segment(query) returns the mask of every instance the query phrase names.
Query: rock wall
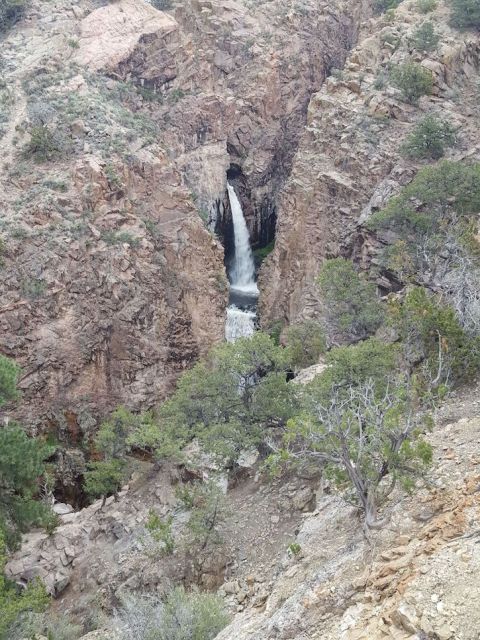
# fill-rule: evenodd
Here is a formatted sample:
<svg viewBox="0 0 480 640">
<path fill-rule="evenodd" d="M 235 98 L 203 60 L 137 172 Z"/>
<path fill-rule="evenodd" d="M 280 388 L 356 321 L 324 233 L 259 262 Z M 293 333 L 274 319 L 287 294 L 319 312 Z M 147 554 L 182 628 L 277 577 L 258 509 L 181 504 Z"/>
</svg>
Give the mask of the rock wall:
<svg viewBox="0 0 480 640">
<path fill-rule="evenodd" d="M 381 208 L 390 196 L 411 180 L 422 163 L 406 160 L 400 156 L 399 147 L 415 124 L 429 112 L 449 120 L 458 131 L 458 144 L 445 156 L 453 159 L 478 158 L 479 131 L 475 124 L 478 107 L 476 81 L 479 65 L 479 39 L 477 33 L 453 31 L 448 25 L 448 9 L 440 7 L 424 18 L 414 2 L 401 2 L 392 21 L 385 15 L 369 19 L 362 24 L 358 43 L 347 58 L 344 69 L 333 74 L 310 101 L 306 126 L 299 145 L 291 174 L 279 199 L 275 250 L 264 265 L 260 278 L 260 313 L 264 327 L 276 320 L 289 322 L 321 313 L 322 304 L 314 281 L 323 260 L 340 255 L 351 256 L 363 266 L 369 266 L 376 253 L 375 241 L 362 227 L 370 212 Z M 411 58 L 432 72 L 434 81 L 433 95 L 422 97 L 417 107 L 401 101 L 399 91 L 388 84 L 389 67 Z M 438 48 L 428 53 L 416 51 L 412 44 L 413 33 L 422 21 L 432 20 L 440 39 Z M 390 283 L 379 280 L 379 284 L 388 287 Z"/>
<path fill-rule="evenodd" d="M 195 0 L 179 4 L 167 15 L 142 0 L 120 0 L 112 3 L 32 0 L 22 21 L 8 34 L 2 46 L 5 108 L 1 127 L 4 161 L 1 167 L 3 257 L 0 318 L 0 350 L 22 364 L 22 401 L 14 411 L 28 427 L 47 427 L 74 446 L 94 429 L 96 418 L 122 402 L 135 409 L 152 406 L 169 392 L 178 374 L 222 337 L 227 296 L 222 247 L 205 226 L 224 211 L 226 172 L 234 162 L 244 177 L 252 200 L 246 212 L 252 229 L 260 237 L 262 215 L 273 216 L 277 194 L 290 171 L 311 93 L 319 88 L 332 66 L 341 66 L 355 38 L 362 3 L 322 3 L 306 0 L 300 10 L 279 0 L 257 4 L 228 0 Z"/>
</svg>

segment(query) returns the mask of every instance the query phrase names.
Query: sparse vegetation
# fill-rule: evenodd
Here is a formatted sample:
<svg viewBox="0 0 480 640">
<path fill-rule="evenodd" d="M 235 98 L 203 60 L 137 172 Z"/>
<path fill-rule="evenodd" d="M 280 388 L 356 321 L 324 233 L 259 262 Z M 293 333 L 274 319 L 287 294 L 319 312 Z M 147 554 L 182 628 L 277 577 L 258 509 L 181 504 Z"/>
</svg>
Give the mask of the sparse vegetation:
<svg viewBox="0 0 480 640">
<path fill-rule="evenodd" d="M 149 555 L 156 556 L 164 554 L 170 554 L 174 552 L 175 542 L 172 530 L 173 516 L 163 518 L 155 511 L 150 509 L 148 519 L 145 525 L 146 535 L 141 541 L 143 547 Z"/>
<path fill-rule="evenodd" d="M 107 497 L 113 494 L 116 500 L 118 491 L 125 480 L 126 474 L 126 454 L 130 447 L 128 440 L 130 434 L 138 423 L 139 419 L 124 408 L 120 406 L 106 421 L 102 423 L 94 441 L 95 450 L 103 456 L 103 460 L 94 460 L 88 464 L 88 471 L 84 474 L 85 480 L 84 487 L 87 494 L 93 498 L 102 496 L 104 504 Z"/>
<path fill-rule="evenodd" d="M 374 214 L 368 223 L 371 228 L 378 230 L 388 229 L 397 235 L 397 241 L 384 252 L 384 263 L 405 279 L 414 276 L 427 278 L 427 283 L 438 288 L 438 284 L 444 279 L 441 275 L 460 259 L 461 248 L 468 253 L 474 254 L 478 251 L 474 222 L 475 216 L 480 207 L 480 190 L 479 185 L 480 165 L 445 161 L 432 166 L 426 167 L 419 171 L 413 181 L 401 191 L 400 195 L 390 200 L 383 210 Z"/>
<path fill-rule="evenodd" d="M 403 0 L 374 0 L 374 9 L 377 14 L 381 14 L 391 10 L 397 8 L 402 1 Z"/>
<path fill-rule="evenodd" d="M 460 29 L 480 29 L 480 5 L 478 0 L 450 0 L 451 14 L 450 24 L 453 26 Z"/>
<path fill-rule="evenodd" d="M 36 162 L 40 163 L 54 160 L 60 156 L 64 149 L 59 137 L 53 133 L 47 125 L 41 124 L 31 126 L 30 133 L 30 140 L 25 146 L 23 150 L 24 157 L 28 159 L 31 158 Z"/>
<path fill-rule="evenodd" d="M 412 43 L 416 50 L 423 52 L 429 52 L 436 49 L 440 40 L 440 36 L 435 31 L 433 23 L 430 21 L 426 21 L 414 31 L 412 38 Z"/>
<path fill-rule="evenodd" d="M 376 330 L 382 322 L 382 308 L 376 294 L 375 286 L 367 281 L 358 274 L 351 262 L 342 258 L 336 258 L 325 262 L 320 271 L 318 278 L 320 292 L 324 301 L 327 331 L 330 340 L 348 340 L 352 341 L 365 338 Z"/>
<path fill-rule="evenodd" d="M 224 610 L 221 599 L 215 595 L 192 592 L 188 593 L 181 587 L 174 589 L 162 602 L 153 598 L 133 596 L 124 599 L 121 608 L 117 613 L 114 625 L 119 634 L 119 640 L 186 640 L 213 640 L 228 622 L 228 617 Z"/>
<path fill-rule="evenodd" d="M 290 360 L 292 365 L 297 368 L 304 368 L 317 363 L 321 354 L 325 353 L 326 349 L 326 340 L 325 333 L 321 325 L 317 322 L 312 320 L 301 323 L 293 324 L 288 327 L 285 333 L 285 342 L 288 348 Z"/>
<path fill-rule="evenodd" d="M 0 532 L 0 640 L 12 640 L 12 630 L 18 625 L 19 617 L 35 612 L 41 612 L 47 607 L 50 600 L 43 585 L 37 580 L 31 581 L 22 592 L 19 592 L 16 585 L 8 580 L 4 574 L 4 570 L 6 562 L 6 545 Z"/>
<path fill-rule="evenodd" d="M 107 244 L 112 245 L 123 244 L 127 244 L 133 247 L 138 246 L 139 242 L 139 238 L 134 236 L 128 231 L 119 231 L 107 230 L 102 232 L 101 237 Z"/>
<path fill-rule="evenodd" d="M 26 0 L 0 0 L 0 33 L 5 31 L 21 17 L 27 5 Z"/>
<path fill-rule="evenodd" d="M 425 158 L 437 160 L 443 156 L 446 148 L 453 146 L 456 140 L 455 131 L 447 121 L 440 119 L 433 115 L 428 115 L 417 124 L 401 148 L 402 155 L 412 158 Z"/>
<path fill-rule="evenodd" d="M 173 4 L 172 0 L 151 0 L 151 3 L 156 9 L 161 10 L 168 10 L 172 8 Z"/>
<path fill-rule="evenodd" d="M 435 10 L 437 6 L 437 0 L 417 0 L 417 7 L 420 13 L 425 14 L 427 14 Z"/>
<path fill-rule="evenodd" d="M 253 251 L 254 260 L 257 267 L 257 269 L 274 249 L 275 241 L 273 240 L 265 246 L 261 248 L 257 249 Z"/>
<path fill-rule="evenodd" d="M 227 513 L 224 496 L 218 486 L 213 481 L 205 484 L 194 485 L 191 489 L 188 496 L 184 492 L 183 499 L 184 505 L 190 509 L 190 517 L 187 526 L 188 530 L 186 544 L 190 554 L 194 556 L 197 561 L 211 551 L 211 547 L 221 544 L 223 540 L 218 527 L 224 522 Z"/>
<path fill-rule="evenodd" d="M 418 381 L 424 387 L 427 393 L 433 392 L 443 394 L 448 385 L 470 380 L 478 371 L 480 364 L 480 337 L 471 337 L 466 334 L 452 308 L 420 287 L 414 287 L 406 295 L 402 302 L 392 303 L 390 312 L 391 322 L 400 337 L 404 358 L 411 371 L 419 362 Z"/>
<path fill-rule="evenodd" d="M 393 67 L 390 77 L 392 82 L 401 92 L 403 99 L 410 104 L 416 104 L 421 96 L 432 94 L 433 84 L 433 77 L 431 72 L 417 63 L 410 61 Z"/>
</svg>

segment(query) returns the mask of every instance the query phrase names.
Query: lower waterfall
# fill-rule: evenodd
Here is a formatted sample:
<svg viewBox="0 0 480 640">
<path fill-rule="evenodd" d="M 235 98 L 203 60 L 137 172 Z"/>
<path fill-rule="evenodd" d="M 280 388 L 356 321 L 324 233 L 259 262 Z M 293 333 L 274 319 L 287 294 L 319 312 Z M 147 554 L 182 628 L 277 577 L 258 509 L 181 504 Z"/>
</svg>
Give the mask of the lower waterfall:
<svg viewBox="0 0 480 640">
<path fill-rule="evenodd" d="M 230 284 L 229 305 L 227 309 L 227 317 L 225 333 L 226 340 L 232 342 L 238 338 L 251 335 L 255 331 L 256 311 L 257 301 L 259 293 L 255 278 L 255 268 L 248 229 L 240 202 L 232 185 L 227 184 L 227 188 L 232 215 L 234 238 L 234 254 L 231 266 L 228 273 Z"/>
</svg>

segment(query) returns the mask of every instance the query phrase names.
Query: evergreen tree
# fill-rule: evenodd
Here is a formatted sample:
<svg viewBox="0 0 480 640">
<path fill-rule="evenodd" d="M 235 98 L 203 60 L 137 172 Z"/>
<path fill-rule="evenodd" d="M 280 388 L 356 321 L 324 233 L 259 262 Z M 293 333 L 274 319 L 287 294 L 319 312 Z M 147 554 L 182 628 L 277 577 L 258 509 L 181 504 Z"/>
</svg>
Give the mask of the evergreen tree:
<svg viewBox="0 0 480 640">
<path fill-rule="evenodd" d="M 14 544 L 18 539 L 19 534 L 33 525 L 45 523 L 50 513 L 46 506 L 36 499 L 38 491 L 38 481 L 45 472 L 45 461 L 52 452 L 50 447 L 44 445 L 35 439 L 29 438 L 23 430 L 16 424 L 0 425 L 0 529 L 9 545 Z M 17 397 L 16 384 L 19 372 L 18 366 L 10 359 L 0 355 L 0 405 Z"/>
</svg>

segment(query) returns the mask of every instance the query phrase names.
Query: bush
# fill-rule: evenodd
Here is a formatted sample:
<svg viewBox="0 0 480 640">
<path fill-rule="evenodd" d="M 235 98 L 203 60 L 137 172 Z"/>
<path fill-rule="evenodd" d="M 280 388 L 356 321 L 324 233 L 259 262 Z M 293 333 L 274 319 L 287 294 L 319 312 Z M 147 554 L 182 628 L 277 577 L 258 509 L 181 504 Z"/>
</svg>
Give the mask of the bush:
<svg viewBox="0 0 480 640">
<path fill-rule="evenodd" d="M 425 14 L 429 13 L 435 10 L 437 6 L 437 0 L 417 0 L 417 7 L 420 13 Z"/>
<path fill-rule="evenodd" d="M 409 368 L 421 366 L 421 383 L 429 392 L 437 390 L 451 383 L 467 381 L 477 374 L 480 366 L 480 339 L 469 337 L 462 328 L 452 308 L 421 287 L 415 287 L 408 292 L 403 301 L 392 304 L 390 313 L 391 321 L 402 342 L 403 353 Z"/>
<path fill-rule="evenodd" d="M 152 447 L 158 459 L 173 457 L 181 460 L 185 457 L 182 451 L 186 444 L 196 438 L 216 456 L 234 458 L 242 449 L 261 444 L 264 426 L 283 425 L 295 409 L 294 390 L 287 382 L 286 375 L 291 366 L 288 360 L 288 351 L 277 345 L 267 334 L 257 332 L 248 338 L 242 338 L 232 343 L 225 343 L 214 348 L 206 359 L 198 363 L 180 378 L 175 393 L 161 406 L 155 419 L 144 420 L 129 438 L 131 446 Z"/>
<path fill-rule="evenodd" d="M 325 262 L 321 269 L 317 280 L 326 309 L 326 315 L 327 331 L 330 338 L 338 337 L 343 340 L 353 340 L 364 339 L 374 332 L 381 325 L 383 318 L 383 310 L 376 293 L 376 287 L 362 278 L 356 271 L 352 263 L 342 258 L 336 258 Z"/>
<path fill-rule="evenodd" d="M 151 0 L 151 2 L 152 6 L 159 10 L 166 10 L 171 9 L 173 5 L 172 0 Z"/>
<path fill-rule="evenodd" d="M 0 354 L 0 406 L 4 404 L 6 401 L 15 399 L 17 396 L 17 391 L 16 387 L 18 376 L 20 372 L 20 369 L 14 361 Z"/>
<path fill-rule="evenodd" d="M 320 355 L 326 352 L 326 339 L 324 331 L 320 324 L 312 320 L 302 323 L 289 326 L 285 332 L 285 342 L 289 352 L 292 365 L 296 368 L 305 368 L 318 363 Z"/>
<path fill-rule="evenodd" d="M 383 393 L 388 380 L 391 379 L 398 367 L 397 347 L 386 344 L 374 338 L 370 338 L 355 345 L 343 346 L 332 349 L 327 353 L 326 360 L 327 368 L 309 384 L 305 387 L 304 400 L 310 398 L 312 403 L 319 401 L 328 403 L 332 388 L 339 389 L 344 389 L 362 384 L 368 380 L 373 380 L 379 392 Z"/>
<path fill-rule="evenodd" d="M 222 600 L 216 595 L 195 592 L 189 593 L 179 587 L 172 591 L 162 603 L 152 598 L 133 596 L 124 599 L 122 609 L 117 613 L 114 624 L 114 630 L 119 636 L 119 640 L 184 640 L 213 640 L 228 623 L 228 617 L 224 610 Z"/>
<path fill-rule="evenodd" d="M 18 625 L 20 617 L 33 612 L 41 612 L 47 607 L 50 600 L 43 585 L 37 580 L 32 582 L 20 593 L 16 585 L 7 580 L 4 574 L 4 570 L 6 562 L 6 548 L 5 541 L 0 531 L 0 640 L 11 640 L 13 636 L 13 631 Z"/>
<path fill-rule="evenodd" d="M 83 626 L 76 624 L 69 620 L 65 614 L 43 613 L 32 613 L 22 614 L 15 627 L 10 632 L 9 640 L 26 640 L 34 639 L 38 640 L 44 637 L 48 640 L 78 640 L 83 634 Z"/>
<path fill-rule="evenodd" d="M 455 27 L 461 29 L 480 28 L 480 3 L 476 0 L 451 0 L 451 15 L 450 24 Z"/>
<path fill-rule="evenodd" d="M 116 500 L 118 492 L 126 478 L 125 464 L 124 460 L 114 459 L 109 460 L 95 461 L 88 463 L 88 469 L 84 475 L 84 488 L 87 494 L 92 498 L 103 497 L 103 503 L 105 503 L 107 496 L 114 494 Z"/>
<path fill-rule="evenodd" d="M 416 104 L 421 96 L 431 94 L 433 87 L 433 77 L 431 72 L 415 62 L 406 62 L 393 68 L 391 72 L 391 82 L 401 91 L 403 99 L 410 104 Z"/>
<path fill-rule="evenodd" d="M 412 488 L 415 476 L 421 473 L 432 458 L 431 448 L 421 437 L 422 430 L 430 422 L 414 404 L 413 398 L 407 385 L 396 386 L 392 380 L 380 391 L 373 380 L 368 379 L 364 382 L 342 388 L 331 386 L 326 403 L 321 396 L 314 399 L 299 416 L 289 421 L 283 441 L 284 448 L 272 455 L 268 463 L 274 467 L 282 462 L 297 459 L 309 461 L 320 466 L 325 474 L 343 489 L 348 489 L 347 497 L 356 501 L 364 513 L 367 526 L 380 527 L 377 515 L 378 508 L 392 491 L 397 481 L 401 481 L 405 488 Z"/>
<path fill-rule="evenodd" d="M 456 140 L 454 128 L 446 121 L 438 118 L 432 115 L 428 115 L 418 123 L 401 148 L 401 154 L 411 158 L 424 158 L 439 159 L 444 155 L 446 147 L 450 147 L 454 145 Z"/>
<path fill-rule="evenodd" d="M 461 221 L 467 223 L 480 209 L 480 164 L 468 164 L 460 162 L 444 161 L 433 166 L 421 169 L 413 181 L 402 190 L 399 196 L 392 198 L 383 210 L 374 214 L 367 223 L 371 229 L 387 229 L 396 233 L 400 239 L 418 244 L 422 236 L 445 233 L 450 220 L 454 220 L 458 227 L 459 234 L 463 231 Z"/>
<path fill-rule="evenodd" d="M 153 555 L 164 554 L 169 554 L 173 553 L 175 543 L 172 528 L 173 519 L 172 515 L 163 520 L 158 513 L 151 509 L 145 527 L 147 534 L 147 539 L 142 539 L 142 544 L 148 553 Z"/>
<path fill-rule="evenodd" d="M 374 9 L 375 13 L 380 14 L 387 12 L 398 7 L 402 0 L 374 0 Z"/>
<path fill-rule="evenodd" d="M 26 4 L 26 0 L 0 0 L 0 33 L 5 31 L 20 18 L 25 9 Z"/>
<path fill-rule="evenodd" d="M 220 533 L 219 528 L 227 516 L 227 511 L 224 496 L 219 487 L 213 482 L 194 485 L 189 496 L 185 491 L 182 497 L 183 504 L 190 509 L 190 516 L 187 526 L 187 551 L 195 556 L 195 562 L 202 564 L 205 553 L 211 553 L 212 548 L 223 543 L 223 539 Z"/>
<path fill-rule="evenodd" d="M 375 230 L 386 230 L 395 240 L 383 251 L 381 258 L 385 267 L 396 274 L 397 278 L 404 282 L 411 278 L 438 290 L 451 289 L 452 283 L 448 283 L 450 271 L 457 283 L 466 282 L 466 278 L 462 275 L 469 266 L 467 262 L 480 252 L 476 228 L 476 217 L 480 207 L 480 164 L 444 161 L 420 170 L 413 181 L 403 189 L 397 197 L 391 199 L 385 208 L 371 217 L 366 225 Z M 479 322 L 467 316 L 476 309 L 477 287 L 470 287 L 467 293 L 469 310 L 464 318 L 470 327 L 479 326 Z M 464 304 L 460 298 L 456 297 L 455 306 Z M 452 299 L 451 290 L 448 297 Z"/>
<path fill-rule="evenodd" d="M 63 151 L 63 147 L 57 136 L 51 131 L 47 125 L 38 124 L 31 127 L 30 134 L 30 140 L 23 150 L 23 155 L 27 158 L 33 158 L 36 162 L 40 163 L 53 160 L 59 157 Z"/>
<path fill-rule="evenodd" d="M 416 50 L 423 52 L 428 52 L 436 49 L 440 40 L 440 36 L 436 33 L 432 22 L 426 21 L 413 32 L 412 43 Z"/>
</svg>

